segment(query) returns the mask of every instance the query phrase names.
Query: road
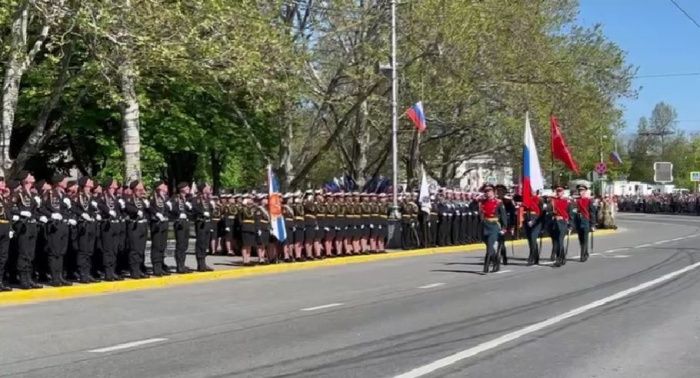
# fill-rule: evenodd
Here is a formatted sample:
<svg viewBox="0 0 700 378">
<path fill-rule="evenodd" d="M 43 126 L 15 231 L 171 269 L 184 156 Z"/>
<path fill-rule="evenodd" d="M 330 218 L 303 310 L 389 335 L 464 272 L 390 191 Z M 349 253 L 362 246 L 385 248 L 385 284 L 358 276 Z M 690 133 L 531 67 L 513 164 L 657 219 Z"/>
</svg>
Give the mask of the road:
<svg viewBox="0 0 700 378">
<path fill-rule="evenodd" d="M 700 372 L 700 360 L 696 356 L 700 341 L 700 263 L 700 217 L 622 214 L 619 218 L 621 230 L 617 235 L 596 238 L 594 255 L 585 265 L 573 259 L 563 268 L 525 266 L 525 248 L 515 248 L 516 257 L 500 274 L 480 275 L 482 254 L 453 254 L 406 258 L 161 289 L 0 308 L 0 376 L 27 377 L 391 377 L 690 377 Z M 578 246 L 572 237 L 570 256 L 578 255 Z"/>
</svg>

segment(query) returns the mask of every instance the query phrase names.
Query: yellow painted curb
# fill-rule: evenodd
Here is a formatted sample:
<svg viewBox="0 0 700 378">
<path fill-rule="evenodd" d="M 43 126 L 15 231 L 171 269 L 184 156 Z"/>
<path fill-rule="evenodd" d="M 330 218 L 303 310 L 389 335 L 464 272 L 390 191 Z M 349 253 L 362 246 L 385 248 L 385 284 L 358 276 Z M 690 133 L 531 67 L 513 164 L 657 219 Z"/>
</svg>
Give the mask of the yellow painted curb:
<svg viewBox="0 0 700 378">
<path fill-rule="evenodd" d="M 432 255 L 466 252 L 479 252 L 484 251 L 484 245 L 478 244 L 429 248 L 379 254 L 352 256 L 298 263 L 247 267 L 215 271 L 163 277 L 156 277 L 140 280 L 128 280 L 116 282 L 105 282 L 83 285 L 77 284 L 73 286 L 56 288 L 50 287 L 34 290 L 15 290 L 11 292 L 0 293 L 0 307 L 7 306 L 72 298 L 94 296 L 104 294 L 163 288 L 205 282 L 234 279 L 278 273 L 314 269 L 324 267 L 336 266 Z M 595 235 L 602 236 L 614 234 L 616 230 L 598 230 Z M 514 245 L 526 245 L 527 241 L 523 239 L 514 241 Z"/>
</svg>

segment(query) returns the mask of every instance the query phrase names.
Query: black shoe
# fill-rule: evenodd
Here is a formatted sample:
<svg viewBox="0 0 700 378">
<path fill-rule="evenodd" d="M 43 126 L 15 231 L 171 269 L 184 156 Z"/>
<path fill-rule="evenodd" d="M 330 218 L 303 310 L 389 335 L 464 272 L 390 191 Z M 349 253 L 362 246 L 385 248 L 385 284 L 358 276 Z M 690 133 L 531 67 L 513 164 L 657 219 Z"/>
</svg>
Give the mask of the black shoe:
<svg viewBox="0 0 700 378">
<path fill-rule="evenodd" d="M 32 281 L 30 281 L 30 288 L 35 289 L 43 288 L 43 285 L 37 283 Z"/>
<path fill-rule="evenodd" d="M 183 267 L 183 268 L 178 269 L 175 271 L 179 274 L 187 274 L 192 273 L 192 271 L 191 269 L 187 267 Z"/>
<path fill-rule="evenodd" d="M 12 291 L 12 288 L 8 286 L 7 286 L 3 283 L 0 282 L 0 292 L 7 292 Z"/>
<path fill-rule="evenodd" d="M 560 267 L 562 265 L 558 262 L 560 261 L 556 261 L 552 266 L 556 268 Z"/>
<path fill-rule="evenodd" d="M 48 284 L 49 286 L 56 287 L 60 287 L 64 286 L 62 282 L 59 280 L 51 280 Z"/>
</svg>

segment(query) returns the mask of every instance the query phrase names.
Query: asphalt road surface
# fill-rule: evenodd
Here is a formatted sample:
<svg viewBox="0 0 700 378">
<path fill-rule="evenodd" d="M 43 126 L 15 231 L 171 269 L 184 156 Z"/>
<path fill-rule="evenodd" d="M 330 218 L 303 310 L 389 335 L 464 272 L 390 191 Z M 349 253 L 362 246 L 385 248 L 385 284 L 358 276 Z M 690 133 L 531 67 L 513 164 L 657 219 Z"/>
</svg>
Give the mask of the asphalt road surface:
<svg viewBox="0 0 700 378">
<path fill-rule="evenodd" d="M 596 238 L 594 256 L 585 264 L 577 262 L 578 244 L 572 236 L 569 262 L 564 268 L 525 267 L 525 248 L 515 248 L 516 258 L 498 274 L 481 275 L 482 253 L 446 254 L 352 265 L 153 290 L 0 308 L 0 376 L 27 377 L 504 377 L 694 377 L 700 375 L 700 283 L 700 217 L 623 214 L 619 216 L 620 234 Z M 549 244 L 545 244 L 545 257 L 549 257 Z"/>
</svg>

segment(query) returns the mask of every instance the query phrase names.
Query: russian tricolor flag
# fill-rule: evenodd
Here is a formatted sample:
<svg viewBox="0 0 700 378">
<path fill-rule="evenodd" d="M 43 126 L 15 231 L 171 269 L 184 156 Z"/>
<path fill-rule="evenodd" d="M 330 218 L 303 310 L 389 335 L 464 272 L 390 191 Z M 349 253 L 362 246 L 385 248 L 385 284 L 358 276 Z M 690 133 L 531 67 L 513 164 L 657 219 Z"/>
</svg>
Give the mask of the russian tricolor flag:
<svg viewBox="0 0 700 378">
<path fill-rule="evenodd" d="M 524 138 L 523 161 L 522 184 L 522 190 L 523 204 L 531 208 L 538 206 L 537 200 L 534 195 L 539 190 L 543 190 L 544 186 L 544 180 L 541 169 L 533 135 L 530 127 L 529 114 L 526 112 L 526 118 Z"/>
<path fill-rule="evenodd" d="M 408 109 L 406 113 L 409 118 L 414 124 L 419 133 L 424 132 L 427 128 L 426 120 L 423 108 L 422 102 L 419 101 Z"/>
<path fill-rule="evenodd" d="M 268 203 L 269 205 L 270 223 L 272 228 L 271 233 L 278 241 L 283 242 L 285 241 L 287 236 L 286 234 L 285 221 L 282 212 L 282 206 L 279 182 L 273 172 L 271 165 L 268 165 L 268 172 L 269 194 L 269 199 Z"/>
</svg>

